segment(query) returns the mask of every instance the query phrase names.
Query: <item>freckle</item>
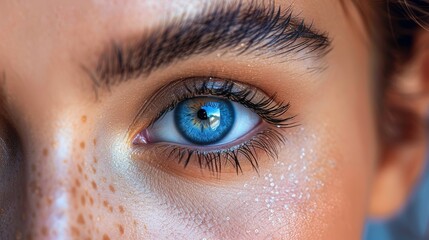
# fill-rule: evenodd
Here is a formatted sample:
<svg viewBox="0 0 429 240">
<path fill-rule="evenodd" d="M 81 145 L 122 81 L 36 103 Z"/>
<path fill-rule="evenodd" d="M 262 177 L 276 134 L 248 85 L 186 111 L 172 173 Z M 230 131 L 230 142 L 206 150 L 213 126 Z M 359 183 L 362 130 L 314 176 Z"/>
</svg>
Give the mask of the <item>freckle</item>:
<svg viewBox="0 0 429 240">
<path fill-rule="evenodd" d="M 67 160 L 65 158 L 63 161 L 64 164 L 67 164 Z"/>
<path fill-rule="evenodd" d="M 121 205 L 120 204 L 119 209 L 120 213 L 124 213 L 124 211 L 125 211 L 123 206 Z"/>
<path fill-rule="evenodd" d="M 110 205 L 109 210 L 112 214 L 113 212 L 113 207 L 111 206 Z"/>
<path fill-rule="evenodd" d="M 97 171 L 96 170 L 92 165 L 91 168 L 94 174 L 96 174 Z"/>
<path fill-rule="evenodd" d="M 79 180 L 77 178 L 75 181 L 76 186 L 79 187 L 81 186 L 81 184 Z"/>
<path fill-rule="evenodd" d="M 85 196 L 82 195 L 81 198 L 81 203 L 84 207 L 86 203 L 86 199 Z"/>
<path fill-rule="evenodd" d="M 109 201 L 105 200 L 103 201 L 103 205 L 107 208 L 109 203 L 107 202 Z"/>
<path fill-rule="evenodd" d="M 49 152 L 47 148 L 44 148 L 43 151 L 43 156 L 46 156 L 44 157 L 48 156 Z"/>
<path fill-rule="evenodd" d="M 91 205 L 93 205 L 94 201 L 92 197 L 89 197 L 90 206 Z"/>
<path fill-rule="evenodd" d="M 82 141 L 80 144 L 80 146 L 83 150 L 85 147 L 85 142 Z"/>
<path fill-rule="evenodd" d="M 97 190 L 97 184 L 93 181 L 92 180 L 91 184 L 94 189 Z"/>
<path fill-rule="evenodd" d="M 77 165 L 77 166 L 79 173 L 82 173 L 83 170 L 80 164 Z"/>
<path fill-rule="evenodd" d="M 118 226 L 120 234 L 123 235 L 124 233 L 124 229 L 122 225 L 120 223 Z"/>
<path fill-rule="evenodd" d="M 51 206 L 53 202 L 53 201 L 51 197 L 47 197 L 46 201 L 47 201 L 48 206 Z"/>
<path fill-rule="evenodd" d="M 32 192 L 40 197 L 44 194 L 41 193 L 41 189 L 37 182 L 38 181 L 33 181 L 31 182 L 30 182 L 29 186 L 32 191 Z"/>
<path fill-rule="evenodd" d="M 84 179 L 87 180 L 88 180 L 88 178 L 87 174 L 84 174 Z"/>
<path fill-rule="evenodd" d="M 79 229 L 73 226 L 71 228 L 72 235 L 77 236 L 81 235 L 80 234 L 79 230 L 77 230 Z"/>
<path fill-rule="evenodd" d="M 108 235 L 104 234 L 103 236 L 103 240 L 110 240 L 110 237 Z"/>
<path fill-rule="evenodd" d="M 82 123 L 86 123 L 87 119 L 87 116 L 85 115 L 84 114 L 81 118 Z"/>
<path fill-rule="evenodd" d="M 95 137 L 93 140 L 93 145 L 95 146 L 97 143 L 97 141 Z"/>
<path fill-rule="evenodd" d="M 109 185 L 109 188 L 112 193 L 115 193 L 115 188 L 111 185 Z"/>
<path fill-rule="evenodd" d="M 86 224 L 85 223 L 84 216 L 83 218 L 82 214 L 79 214 L 78 219 L 77 217 L 77 222 L 82 225 Z"/>
<path fill-rule="evenodd" d="M 76 194 L 76 188 L 74 187 L 72 187 L 71 190 L 72 195 L 75 196 Z"/>
<path fill-rule="evenodd" d="M 41 232 L 43 236 L 47 236 L 48 234 L 48 230 L 44 225 L 41 230 Z"/>
<path fill-rule="evenodd" d="M 107 179 L 105 177 L 101 177 L 103 178 L 101 179 L 103 183 L 106 183 Z"/>
<path fill-rule="evenodd" d="M 96 157 L 94 155 L 93 159 L 94 163 L 97 163 L 98 161 Z"/>
<path fill-rule="evenodd" d="M 58 145 L 58 143 L 55 139 L 54 141 L 51 141 L 50 145 L 52 146 L 50 147 L 56 148 Z"/>
</svg>

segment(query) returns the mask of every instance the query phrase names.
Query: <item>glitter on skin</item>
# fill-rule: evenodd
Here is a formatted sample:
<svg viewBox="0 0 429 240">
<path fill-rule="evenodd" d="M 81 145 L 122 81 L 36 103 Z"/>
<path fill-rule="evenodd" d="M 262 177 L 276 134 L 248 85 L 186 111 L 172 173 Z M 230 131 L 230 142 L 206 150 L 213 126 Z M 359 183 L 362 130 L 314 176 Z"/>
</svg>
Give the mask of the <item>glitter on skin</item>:
<svg viewBox="0 0 429 240">
<path fill-rule="evenodd" d="M 252 191 L 254 197 L 252 200 L 248 199 L 242 200 L 243 205 L 258 209 L 264 209 L 259 213 L 261 221 L 266 222 L 274 227 L 282 229 L 280 235 L 291 232 L 287 230 L 289 224 L 295 222 L 297 217 L 303 215 L 302 210 L 304 205 L 307 213 L 314 213 L 317 209 L 317 197 L 315 197 L 322 189 L 324 185 L 323 179 L 320 179 L 321 173 L 328 169 L 319 166 L 320 164 L 316 151 L 308 146 L 314 146 L 318 139 L 312 133 L 309 138 L 304 128 L 301 128 L 298 133 L 305 139 L 306 147 L 298 148 L 299 152 L 293 156 L 275 162 L 272 167 L 268 167 L 265 169 L 276 169 L 275 173 L 269 170 L 265 172 L 259 177 L 254 177 L 251 181 L 244 183 L 242 191 L 239 192 L 242 196 L 244 191 Z M 254 233 L 255 236 L 260 235 L 262 229 L 254 229 L 249 225 L 246 233 Z M 328 167 L 335 167 L 334 161 L 328 161 Z M 263 178 L 263 184 L 260 183 Z"/>
</svg>

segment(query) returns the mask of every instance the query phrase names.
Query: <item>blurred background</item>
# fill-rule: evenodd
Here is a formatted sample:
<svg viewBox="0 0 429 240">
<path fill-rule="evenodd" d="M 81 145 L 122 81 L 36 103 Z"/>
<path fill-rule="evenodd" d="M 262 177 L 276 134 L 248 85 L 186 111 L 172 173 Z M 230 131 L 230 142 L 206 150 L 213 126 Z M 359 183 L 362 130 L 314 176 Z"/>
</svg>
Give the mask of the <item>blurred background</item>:
<svg viewBox="0 0 429 240">
<path fill-rule="evenodd" d="M 429 163 L 429 158 L 427 153 L 426 162 L 424 174 L 422 176 L 420 181 L 416 186 L 412 195 L 408 203 L 397 216 L 387 220 L 383 220 L 369 219 L 367 222 L 364 240 L 429 240 Z"/>
</svg>

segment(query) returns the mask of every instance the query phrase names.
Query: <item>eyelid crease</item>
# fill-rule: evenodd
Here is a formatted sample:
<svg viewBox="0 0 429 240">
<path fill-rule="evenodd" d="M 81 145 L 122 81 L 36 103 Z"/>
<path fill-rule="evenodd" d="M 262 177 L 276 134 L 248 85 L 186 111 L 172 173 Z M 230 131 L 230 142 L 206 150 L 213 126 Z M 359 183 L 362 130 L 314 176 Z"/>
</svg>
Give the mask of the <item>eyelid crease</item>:
<svg viewBox="0 0 429 240">
<path fill-rule="evenodd" d="M 294 120 L 296 116 L 284 116 L 290 107 L 290 103 L 280 102 L 276 102 L 276 94 L 268 95 L 262 91 L 253 86 L 231 80 L 211 77 L 191 77 L 184 79 L 178 80 L 167 85 L 156 91 L 151 98 L 146 101 L 138 112 L 133 122 L 130 127 L 136 126 L 143 116 L 155 115 L 144 128 L 147 128 L 174 108 L 180 102 L 186 99 L 203 96 L 208 96 L 221 97 L 241 104 L 250 109 L 262 118 L 265 122 L 278 128 L 285 128 L 294 127 L 298 125 Z M 158 114 L 148 114 L 152 111 L 156 111 Z M 162 101 L 168 101 L 163 104 Z"/>
</svg>

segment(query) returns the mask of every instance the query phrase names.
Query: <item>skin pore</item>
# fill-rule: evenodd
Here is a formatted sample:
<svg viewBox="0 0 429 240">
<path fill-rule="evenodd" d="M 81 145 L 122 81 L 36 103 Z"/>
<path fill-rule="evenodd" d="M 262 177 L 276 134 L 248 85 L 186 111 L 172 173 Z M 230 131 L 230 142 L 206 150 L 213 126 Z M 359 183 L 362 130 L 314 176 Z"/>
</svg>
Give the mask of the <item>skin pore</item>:
<svg viewBox="0 0 429 240">
<path fill-rule="evenodd" d="M 125 72 L 120 62 L 137 62 L 128 56 L 145 44 L 148 52 L 148 36 L 181 19 L 193 19 L 204 15 L 204 10 L 223 3 L 226 9 L 233 8 L 235 1 L 168 0 L 90 1 L 7 1 L 0 2 L 0 62 L 2 97 L 2 139 L 7 139 L 4 152 L 0 164 L 0 238 L 35 239 L 190 239 L 282 239 L 360 239 L 366 216 L 380 209 L 371 201 L 379 172 L 379 162 L 384 153 L 377 135 L 377 118 L 374 94 L 374 70 L 371 65 L 375 52 L 355 6 L 346 2 L 344 6 L 338 1 L 275 1 L 273 9 L 290 10 L 294 17 L 289 30 L 293 31 L 302 19 L 314 35 L 325 38 L 326 49 L 303 48 L 278 56 L 279 48 L 267 47 L 241 54 L 239 48 L 220 48 L 190 54 L 143 73 Z M 162 99 L 149 100 L 171 82 L 196 77 L 227 79 L 248 86 L 256 87 L 259 94 L 276 95 L 276 102 L 290 103 L 290 108 L 282 117 L 293 117 L 298 126 L 278 130 L 285 139 L 284 143 L 279 143 L 276 156 L 270 157 L 261 150 L 257 151 L 258 171 L 243 157 L 239 158 L 241 169 L 238 174 L 233 164 L 225 164 L 219 176 L 201 168 L 194 158 L 186 167 L 157 149 L 143 144 L 133 144 L 134 137 L 150 125 L 151 121 L 173 100 L 174 92 L 167 92 Z M 422 158 L 421 143 L 409 154 Z M 151 110 L 136 118 L 143 105 L 149 105 Z M 118 48 L 124 50 L 122 59 L 113 51 Z M 170 42 L 162 42 L 155 46 L 166 49 Z M 301 36 L 294 43 L 305 43 L 305 37 Z M 260 47 L 271 39 L 264 36 Z M 219 38 L 234 35 L 224 32 Z M 404 184 L 404 196 L 410 187 Z M 242 138 L 251 138 L 251 132 Z M 243 0 L 243 5 L 253 3 Z"/>
</svg>

